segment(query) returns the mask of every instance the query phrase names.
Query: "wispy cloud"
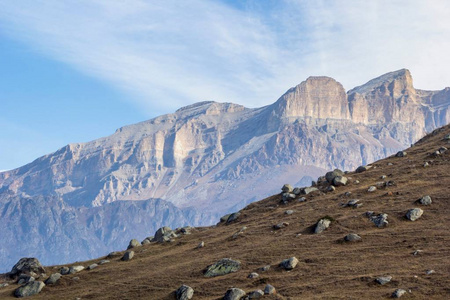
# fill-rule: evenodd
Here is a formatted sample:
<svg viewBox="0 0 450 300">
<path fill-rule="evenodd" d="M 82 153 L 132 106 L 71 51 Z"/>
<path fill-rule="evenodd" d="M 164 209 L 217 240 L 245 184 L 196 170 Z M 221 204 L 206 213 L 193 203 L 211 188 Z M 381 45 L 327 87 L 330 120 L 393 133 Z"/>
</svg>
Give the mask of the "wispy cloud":
<svg viewBox="0 0 450 300">
<path fill-rule="evenodd" d="M 252 106 L 260 106 L 274 101 L 285 90 L 311 75 L 330 75 L 350 88 L 383 73 L 405 67 L 412 71 L 417 87 L 435 89 L 450 85 L 450 74 L 447 69 L 450 64 L 450 20 L 450 6 L 447 1 L 383 1 L 268 1 L 263 5 L 258 1 L 247 1 L 239 9 L 224 2 L 202 0 L 180 1 L 145 1 L 141 0 L 115 1 L 100 0 L 52 1 L 1 1 L 0 29 L 3 33 L 27 42 L 44 54 L 71 65 L 84 73 L 102 79 L 131 93 L 130 99 L 153 114 L 167 112 L 186 104 L 203 100 L 230 101 Z"/>
</svg>

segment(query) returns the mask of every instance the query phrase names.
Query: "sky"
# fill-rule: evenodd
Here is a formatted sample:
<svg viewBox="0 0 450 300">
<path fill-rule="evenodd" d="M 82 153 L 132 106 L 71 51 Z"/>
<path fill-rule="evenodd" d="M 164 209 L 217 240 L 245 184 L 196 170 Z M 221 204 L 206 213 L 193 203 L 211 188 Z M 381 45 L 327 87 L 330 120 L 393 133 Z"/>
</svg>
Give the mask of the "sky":
<svg viewBox="0 0 450 300">
<path fill-rule="evenodd" d="M 53 152 L 69 143 L 84 142 L 112 134 L 117 128 L 173 112 L 180 107 L 204 100 L 239 103 L 248 107 L 259 107 L 275 102 L 286 90 L 312 76 L 324 75 L 335 78 L 348 90 L 384 73 L 404 68 L 411 70 L 416 89 L 438 90 L 450 85 L 450 1 L 442 0 L 337 0 L 333 1 L 271 0 L 146 0 L 64 0 L 0 0 L 0 170 L 13 169 L 28 163 L 41 156 Z"/>
</svg>

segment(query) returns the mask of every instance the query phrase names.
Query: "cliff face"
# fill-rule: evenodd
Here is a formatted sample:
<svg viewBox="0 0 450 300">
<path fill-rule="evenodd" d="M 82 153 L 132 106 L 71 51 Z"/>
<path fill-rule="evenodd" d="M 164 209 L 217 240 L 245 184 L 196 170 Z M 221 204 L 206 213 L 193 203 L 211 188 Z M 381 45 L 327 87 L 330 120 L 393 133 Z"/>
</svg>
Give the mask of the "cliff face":
<svg viewBox="0 0 450 300">
<path fill-rule="evenodd" d="M 278 101 L 266 107 L 251 109 L 231 103 L 202 102 L 182 108 L 174 113 L 118 129 L 113 135 L 86 143 L 71 144 L 18 169 L 0 173 L 0 193 L 2 205 L 8 205 L 13 197 L 30 200 L 53 197 L 71 209 L 100 209 L 119 200 L 135 200 L 162 199 L 176 208 L 185 209 L 191 207 L 199 212 L 186 214 L 183 220 L 191 224 L 206 224 L 218 216 L 242 207 L 248 203 L 278 192 L 280 187 L 287 182 L 297 185 L 309 185 L 310 181 L 332 168 L 353 169 L 391 154 L 408 146 L 433 129 L 450 122 L 450 90 L 434 91 L 415 90 L 409 70 L 400 70 L 379 77 L 346 93 L 341 84 L 329 77 L 312 77 L 286 92 Z M 2 223 L 18 218 L 15 214 L 6 209 Z M 106 218 L 124 219 L 128 216 L 122 211 L 118 210 Z M 107 222 L 102 225 L 103 230 L 112 230 L 119 225 Z M 44 231 L 37 233 L 38 239 L 44 240 L 52 235 Z M 110 245 L 106 237 L 100 237 L 99 243 Z M 174 226 L 175 220 L 168 218 L 165 225 Z M 79 220 L 79 231 L 87 225 Z"/>
</svg>

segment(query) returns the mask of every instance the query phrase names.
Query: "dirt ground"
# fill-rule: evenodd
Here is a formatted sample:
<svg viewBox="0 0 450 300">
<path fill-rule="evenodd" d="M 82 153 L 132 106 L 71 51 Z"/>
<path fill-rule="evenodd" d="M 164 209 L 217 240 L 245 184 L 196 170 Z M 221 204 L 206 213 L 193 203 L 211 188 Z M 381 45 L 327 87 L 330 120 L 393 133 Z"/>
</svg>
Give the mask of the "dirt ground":
<svg viewBox="0 0 450 300">
<path fill-rule="evenodd" d="M 189 285 L 195 290 L 194 299 L 222 299 L 227 289 L 237 287 L 249 292 L 264 288 L 267 283 L 273 285 L 277 291 L 276 295 L 264 296 L 264 299 L 376 299 L 389 298 L 398 287 L 408 291 L 401 299 L 450 299 L 450 150 L 439 156 L 429 155 L 443 146 L 450 148 L 450 143 L 444 140 L 444 136 L 450 133 L 450 125 L 432 133 L 407 150 L 407 156 L 402 158 L 392 156 L 372 164 L 372 168 L 362 173 L 347 173 L 350 183 L 333 191 L 307 195 L 305 203 L 294 200 L 285 205 L 280 203 L 281 195 L 276 195 L 250 205 L 241 211 L 241 216 L 233 223 L 195 229 L 192 234 L 179 237 L 172 242 L 163 244 L 152 243 L 135 249 L 135 256 L 131 261 L 123 262 L 117 257 L 93 270 L 65 276 L 56 284 L 46 286 L 40 294 L 31 299 L 175 299 L 174 291 L 183 284 Z M 240 260 L 243 266 L 238 272 L 214 278 L 204 278 L 202 269 L 222 258 L 230 258 Z M 365 216 L 366 211 L 388 214 L 388 227 L 378 228 Z M 334 220 L 330 227 L 321 234 L 312 234 L 312 227 L 323 216 L 331 216 Z M 284 259 L 294 256 L 299 259 L 299 264 L 291 271 L 283 270 L 277 266 Z M 423 217 L 414 222 L 405 219 L 407 210 L 420 206 L 424 211 Z M 10 299 L 18 285 L 11 282 L 8 287 L 0 288 L 0 299 Z M 379 188 L 373 193 L 366 192 L 369 186 L 388 180 L 396 182 L 393 186 Z M 358 233 L 363 241 L 353 243 L 343 242 L 343 237 L 349 233 Z M 375 282 L 376 276 L 391 275 L 393 280 L 384 286 Z M 363 206 L 358 208 L 345 207 L 341 205 L 351 199 L 359 199 Z M 424 195 L 430 195 L 433 202 L 429 207 L 415 202 Z M 288 222 L 289 226 L 275 231 L 272 226 L 281 222 Z M 49 266 L 46 274 L 58 272 L 60 266 Z M 72 264 L 87 266 L 103 258 Z M 245 226 L 246 230 L 235 239 L 231 236 Z M 246 278 L 252 271 L 261 275 L 253 279 Z M 270 270 L 262 272 L 258 269 L 266 265 L 271 265 Z M 205 248 L 195 249 L 200 241 L 204 241 Z M 284 214 L 287 209 L 295 211 L 290 215 Z M 412 255 L 415 250 L 423 250 L 419 255 Z M 427 276 L 426 270 L 435 270 Z M 428 168 L 422 165 L 428 161 Z M 350 197 L 344 194 L 351 191 Z M 293 183 L 299 178 L 292 178 Z"/>
</svg>

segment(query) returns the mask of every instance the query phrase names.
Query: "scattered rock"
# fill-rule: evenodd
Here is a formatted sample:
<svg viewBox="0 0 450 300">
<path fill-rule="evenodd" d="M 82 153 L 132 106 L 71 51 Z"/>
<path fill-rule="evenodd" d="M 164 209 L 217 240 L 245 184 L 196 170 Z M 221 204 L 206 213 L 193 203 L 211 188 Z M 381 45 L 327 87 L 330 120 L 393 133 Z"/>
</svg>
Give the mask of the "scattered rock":
<svg viewBox="0 0 450 300">
<path fill-rule="evenodd" d="M 426 161 L 423 165 L 423 167 L 428 167 L 429 165 L 428 161 L 427 163 Z"/>
<path fill-rule="evenodd" d="M 247 228 L 246 226 L 245 226 L 240 229 L 240 230 L 233 234 L 232 238 L 235 239 L 244 232 Z"/>
<path fill-rule="evenodd" d="M 280 263 L 280 267 L 284 268 L 286 270 L 292 270 L 298 263 L 299 262 L 297 258 L 296 257 L 292 257 L 284 260 Z"/>
<path fill-rule="evenodd" d="M 423 205 L 431 205 L 432 201 L 431 197 L 428 195 L 426 195 L 424 196 L 418 200 L 419 203 Z"/>
<path fill-rule="evenodd" d="M 108 260 L 102 260 L 97 264 L 101 265 L 106 264 L 111 262 Z"/>
<path fill-rule="evenodd" d="M 269 265 L 265 265 L 267 266 L 264 266 L 260 268 L 259 269 L 259 270 L 264 272 L 270 270 L 271 266 Z"/>
<path fill-rule="evenodd" d="M 121 254 L 121 252 L 117 251 L 112 251 L 114 252 L 110 252 L 107 256 L 107 258 L 111 258 L 120 256 Z"/>
<path fill-rule="evenodd" d="M 386 179 L 388 177 L 386 175 L 382 175 L 381 174 L 380 179 Z"/>
<path fill-rule="evenodd" d="M 361 173 L 366 171 L 371 167 L 369 166 L 360 166 L 354 171 L 357 173 Z"/>
<path fill-rule="evenodd" d="M 240 269 L 241 265 L 240 261 L 229 259 L 231 258 L 223 258 L 217 262 L 207 267 L 204 272 L 204 276 L 207 277 L 213 277 L 225 275 L 231 273 L 236 272 Z"/>
<path fill-rule="evenodd" d="M 0 286 L 0 288 L 6 287 L 10 285 L 7 283 L 1 283 Z"/>
<path fill-rule="evenodd" d="M 261 290 L 256 290 L 254 291 L 249 293 L 248 295 L 248 299 L 258 299 L 263 297 L 264 296 L 264 292 Z"/>
<path fill-rule="evenodd" d="M 356 205 L 358 204 L 360 200 L 358 199 L 351 199 L 353 200 L 349 200 L 346 205 L 347 207 L 351 207 L 355 208 L 359 206 Z"/>
<path fill-rule="evenodd" d="M 383 213 L 376 216 L 370 216 L 371 219 L 374 224 L 379 228 L 385 227 L 388 223 L 387 219 L 388 217 L 388 215 L 384 213 Z"/>
<path fill-rule="evenodd" d="M 194 294 L 194 290 L 190 287 L 186 285 L 183 285 L 175 291 L 177 300 L 187 300 L 192 299 Z"/>
<path fill-rule="evenodd" d="M 284 184 L 282 188 L 281 189 L 283 193 L 291 193 L 293 191 L 293 187 L 289 184 Z"/>
<path fill-rule="evenodd" d="M 444 154 L 448 149 L 445 147 L 440 147 L 438 150 L 440 154 Z"/>
<path fill-rule="evenodd" d="M 322 232 L 330 226 L 331 222 L 332 221 L 326 218 L 322 218 L 324 219 L 319 220 L 315 228 L 314 233 L 317 234 L 321 233 Z"/>
<path fill-rule="evenodd" d="M 394 164 L 390 162 L 386 165 L 391 166 Z"/>
<path fill-rule="evenodd" d="M 193 229 L 193 227 L 189 226 L 184 226 L 186 227 L 179 228 L 175 230 L 175 232 L 177 235 L 180 234 L 187 235 L 191 234 L 191 232 Z"/>
<path fill-rule="evenodd" d="M 327 181 L 327 182 L 331 184 L 335 178 L 335 177 L 339 176 L 343 176 L 344 174 L 344 172 L 338 169 L 333 170 L 335 171 L 328 172 L 326 173 L 325 178 Z"/>
<path fill-rule="evenodd" d="M 275 286 L 274 288 L 272 285 L 268 284 L 265 286 L 264 293 L 264 294 L 268 295 L 273 294 L 277 293 L 276 292 Z"/>
<path fill-rule="evenodd" d="M 60 270 L 60 274 L 63 275 L 68 275 L 70 270 L 69 268 L 64 266 L 65 267 L 61 267 Z"/>
<path fill-rule="evenodd" d="M 134 256 L 134 251 L 129 250 L 128 252 L 127 250 L 121 259 L 123 261 L 127 261 L 131 260 Z"/>
<path fill-rule="evenodd" d="M 399 157 L 403 157 L 407 156 L 407 153 L 404 151 L 400 151 L 394 156 Z"/>
<path fill-rule="evenodd" d="M 80 265 L 78 266 L 71 266 L 69 269 L 69 274 L 74 274 L 81 271 L 85 269 L 85 267 Z"/>
<path fill-rule="evenodd" d="M 402 289 L 397 289 L 397 291 L 396 289 L 392 295 L 392 298 L 399 298 L 405 294 L 406 292 L 406 290 Z"/>
<path fill-rule="evenodd" d="M 51 284 L 55 284 L 61 277 L 62 275 L 59 273 L 53 273 L 55 274 L 51 274 L 49 278 L 46 279 L 44 283 L 47 285 Z"/>
<path fill-rule="evenodd" d="M 350 242 L 357 242 L 362 240 L 362 239 L 359 235 L 352 233 L 349 234 L 344 237 L 344 239 L 345 241 Z"/>
<path fill-rule="evenodd" d="M 333 185 L 336 186 L 344 186 L 346 185 L 348 181 L 347 177 L 343 176 L 336 176 L 333 180 Z"/>
<path fill-rule="evenodd" d="M 281 222 L 283 223 L 279 223 L 275 225 L 273 225 L 273 229 L 278 230 L 286 227 L 290 225 L 289 224 L 288 222 Z"/>
<path fill-rule="evenodd" d="M 368 189 L 368 192 L 373 192 L 377 190 L 378 189 L 374 186 L 370 186 Z"/>
<path fill-rule="evenodd" d="M 237 213 L 232 213 L 227 220 L 227 224 L 228 224 L 238 219 L 238 217 L 242 214 L 239 212 L 235 212 Z"/>
<path fill-rule="evenodd" d="M 295 195 L 299 195 L 300 194 L 302 189 L 298 187 L 294 188 L 292 193 Z"/>
<path fill-rule="evenodd" d="M 426 273 L 426 275 L 430 275 L 436 272 L 433 270 L 427 270 Z"/>
<path fill-rule="evenodd" d="M 332 192 L 336 190 L 336 188 L 335 187 L 331 185 L 332 186 L 328 186 L 327 190 L 328 192 Z"/>
<path fill-rule="evenodd" d="M 251 278 L 251 279 L 259 277 L 259 274 L 255 272 L 253 272 L 249 274 L 247 278 Z"/>
<path fill-rule="evenodd" d="M 94 264 L 96 263 L 89 265 L 87 268 L 87 270 L 92 270 L 98 267 L 98 264 Z"/>
<path fill-rule="evenodd" d="M 23 275 L 20 275 L 17 282 L 19 285 L 30 282 L 35 281 L 35 278 L 33 276 L 25 274 L 21 274 Z"/>
<path fill-rule="evenodd" d="M 155 241 L 159 243 L 162 243 L 170 241 L 172 238 L 176 238 L 177 236 L 173 230 L 169 227 L 166 226 L 159 228 L 156 232 L 154 237 L 152 241 Z"/>
<path fill-rule="evenodd" d="M 14 295 L 19 298 L 22 297 L 26 297 L 38 294 L 42 289 L 45 285 L 44 282 L 40 281 L 32 281 L 20 287 L 15 290 Z"/>
<path fill-rule="evenodd" d="M 232 214 L 228 214 L 224 215 L 224 216 L 220 218 L 220 222 L 226 222 L 230 216 Z"/>
<path fill-rule="evenodd" d="M 298 199 L 298 202 L 305 202 L 306 200 L 306 198 L 304 197 L 302 197 Z"/>
<path fill-rule="evenodd" d="M 132 248 L 141 246 L 141 243 L 136 239 L 132 239 L 129 243 L 128 247 L 127 248 L 127 249 L 131 249 Z"/>
<path fill-rule="evenodd" d="M 296 195 L 291 193 L 283 193 L 282 196 L 282 202 L 285 203 L 289 202 L 291 200 L 295 199 Z"/>
<path fill-rule="evenodd" d="M 359 184 L 361 182 L 358 180 L 356 180 L 355 179 L 354 184 Z"/>
<path fill-rule="evenodd" d="M 294 211 L 292 210 L 286 210 L 285 213 L 286 215 L 290 215 L 294 213 Z"/>
<path fill-rule="evenodd" d="M 315 187 L 306 187 L 302 189 L 301 190 L 301 194 L 307 195 L 314 192 L 318 191 L 319 190 Z"/>
<path fill-rule="evenodd" d="M 383 285 L 390 282 L 392 280 L 392 276 L 381 276 L 376 279 L 376 282 L 381 285 Z"/>
<path fill-rule="evenodd" d="M 344 193 L 344 196 L 349 197 L 352 193 L 349 191 L 348 191 Z"/>
<path fill-rule="evenodd" d="M 9 273 L 10 276 L 15 278 L 16 277 L 20 276 L 22 274 L 29 274 L 32 272 L 36 273 L 38 275 L 45 273 L 45 270 L 37 258 L 21 258 L 13 267 L 11 271 Z"/>
<path fill-rule="evenodd" d="M 447 134 L 444 138 L 444 140 L 450 140 L 450 134 Z"/>
<path fill-rule="evenodd" d="M 424 251 L 422 250 L 415 250 L 413 253 L 414 256 L 416 256 L 422 253 Z"/>
<path fill-rule="evenodd" d="M 415 208 L 410 210 L 406 213 L 406 218 L 410 220 L 411 221 L 415 221 L 421 217 L 423 213 L 423 210 L 419 208 Z"/>
<path fill-rule="evenodd" d="M 150 238 L 146 238 L 141 242 L 141 246 L 142 245 L 150 244 L 152 239 L 154 238 L 152 237 Z"/>
<path fill-rule="evenodd" d="M 203 248 L 205 245 L 204 241 L 201 241 L 197 246 L 196 248 L 198 249 L 199 248 Z"/>
<path fill-rule="evenodd" d="M 239 300 L 245 296 L 246 295 L 245 291 L 242 290 L 238 288 L 232 288 L 228 290 L 227 291 L 223 299 L 226 300 Z"/>
</svg>

